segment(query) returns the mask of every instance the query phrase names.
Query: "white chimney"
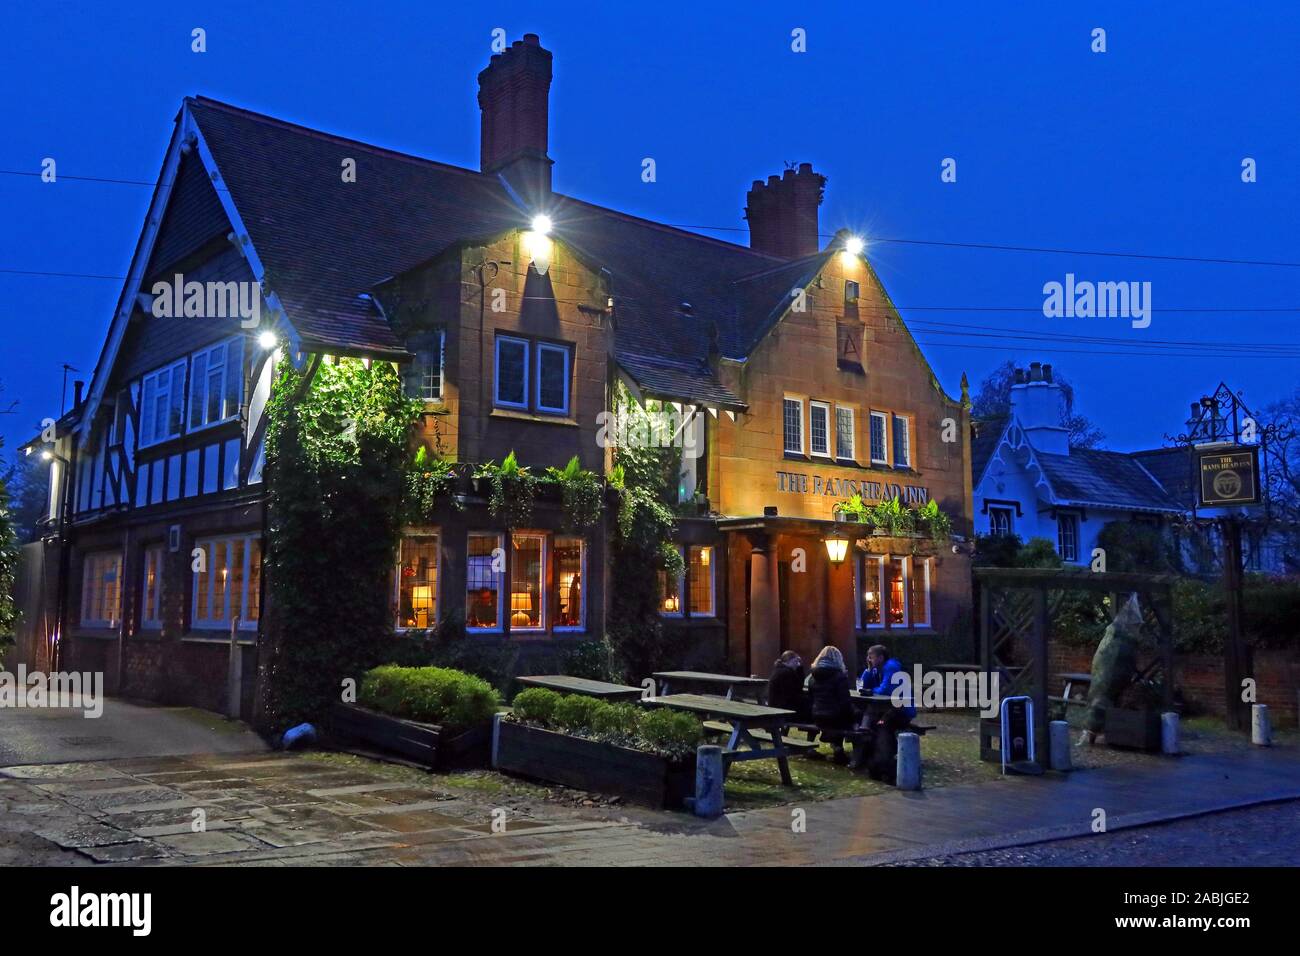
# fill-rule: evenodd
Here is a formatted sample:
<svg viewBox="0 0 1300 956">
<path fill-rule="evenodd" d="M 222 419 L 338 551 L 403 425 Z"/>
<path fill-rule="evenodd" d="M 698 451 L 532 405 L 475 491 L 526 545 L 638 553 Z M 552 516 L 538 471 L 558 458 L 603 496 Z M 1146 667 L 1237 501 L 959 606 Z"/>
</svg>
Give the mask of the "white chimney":
<svg viewBox="0 0 1300 956">
<path fill-rule="evenodd" d="M 1064 392 L 1052 379 L 1051 367 L 1034 361 L 1026 372 L 1018 369 L 1010 393 L 1011 413 L 1024 429 L 1027 440 L 1035 450 L 1051 454 L 1067 455 L 1069 451 L 1068 431 L 1063 424 L 1065 409 Z"/>
</svg>

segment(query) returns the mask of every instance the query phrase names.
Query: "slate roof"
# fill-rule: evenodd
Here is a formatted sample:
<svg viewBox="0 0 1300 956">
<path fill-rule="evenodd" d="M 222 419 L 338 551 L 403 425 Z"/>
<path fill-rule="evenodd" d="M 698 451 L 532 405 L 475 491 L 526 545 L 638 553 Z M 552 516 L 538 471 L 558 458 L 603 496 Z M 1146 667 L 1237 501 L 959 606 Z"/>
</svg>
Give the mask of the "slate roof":
<svg viewBox="0 0 1300 956">
<path fill-rule="evenodd" d="M 382 149 L 200 97 L 187 100 L 275 291 L 306 344 L 393 354 L 404 352 L 400 339 L 360 293 L 443 252 L 457 242 L 485 239 L 527 225 L 528 218 L 498 177 Z M 617 362 L 649 392 L 740 406 L 740 401 L 716 380 L 708 365 L 711 343 L 725 357 L 744 358 L 789 304 L 791 288 L 808 283 L 830 252 L 790 262 L 734 244 L 637 218 L 559 194 L 554 197 L 554 237 L 610 273 L 615 302 Z M 343 183 L 339 173 L 344 156 L 357 160 L 356 182 Z"/>
<path fill-rule="evenodd" d="M 1142 466 L 1133 455 L 1117 452 L 1087 449 L 1072 449 L 1068 455 L 1049 454 L 1038 451 L 1034 453 L 1055 495 L 1056 503 L 1142 511 L 1179 512 L 1185 510 Z"/>
<path fill-rule="evenodd" d="M 1196 505 L 1197 494 L 1192 469 L 1191 451 L 1187 448 L 1174 447 L 1132 452 L 1132 456 L 1157 480 L 1169 495 L 1179 501 L 1184 509 L 1190 510 Z"/>
<path fill-rule="evenodd" d="M 972 474 L 974 482 L 977 486 L 983 475 L 984 469 L 998 447 L 1008 420 L 1004 419 L 992 419 L 974 422 L 974 428 L 971 442 Z"/>
</svg>

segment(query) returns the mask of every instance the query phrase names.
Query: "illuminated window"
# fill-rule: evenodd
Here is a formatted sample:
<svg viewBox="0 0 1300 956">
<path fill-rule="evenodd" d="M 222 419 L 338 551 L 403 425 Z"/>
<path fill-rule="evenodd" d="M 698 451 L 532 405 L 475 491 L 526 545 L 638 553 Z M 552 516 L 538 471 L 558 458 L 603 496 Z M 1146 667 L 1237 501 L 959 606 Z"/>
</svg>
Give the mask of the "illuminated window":
<svg viewBox="0 0 1300 956">
<path fill-rule="evenodd" d="M 689 613 L 693 616 L 711 617 L 715 615 L 714 568 L 714 549 L 710 546 L 690 546 L 687 573 L 689 584 Z"/>
<path fill-rule="evenodd" d="M 556 629 L 582 630 L 585 625 L 583 598 L 584 543 L 581 537 L 556 536 L 553 543 L 552 556 L 555 593 L 553 599 L 555 607 L 553 625 Z"/>
<path fill-rule="evenodd" d="M 511 631 L 542 630 L 545 610 L 544 599 L 544 567 L 545 537 L 540 534 L 513 534 L 511 538 L 512 548 L 511 562 L 510 611 Z"/>
<path fill-rule="evenodd" d="M 861 555 L 861 560 L 856 563 L 858 574 L 856 585 L 859 597 L 858 604 L 859 626 L 865 628 L 882 627 L 883 557 L 878 555 Z"/>
<path fill-rule="evenodd" d="M 913 627 L 928 627 L 930 623 L 930 600 L 932 559 L 915 557 L 911 558 L 909 624 Z"/>
<path fill-rule="evenodd" d="M 872 464 L 887 464 L 887 455 L 886 432 L 887 418 L 883 413 L 874 412 L 870 413 L 870 455 Z"/>
<path fill-rule="evenodd" d="M 907 627 L 906 576 L 906 557 L 893 557 L 885 563 L 885 572 L 886 618 L 889 627 Z"/>
<path fill-rule="evenodd" d="M 803 402 L 799 399 L 785 398 L 783 404 L 783 420 L 784 452 L 802 455 L 804 451 L 803 438 Z"/>
<path fill-rule="evenodd" d="M 144 550 L 144 559 L 140 619 L 140 628 L 145 629 L 156 629 L 161 627 L 161 598 L 163 574 L 164 546 L 150 546 Z"/>
<path fill-rule="evenodd" d="M 435 533 L 412 533 L 403 535 L 400 545 L 399 562 L 396 575 L 397 601 L 396 626 L 400 628 L 426 629 L 436 627 L 438 620 L 437 609 L 439 557 L 439 536 Z"/>
<path fill-rule="evenodd" d="M 662 616 L 671 617 L 679 617 L 683 616 L 682 598 L 685 580 L 684 575 L 670 578 L 665 570 L 660 569 L 658 573 L 659 580 L 660 606 L 660 612 Z M 678 551 L 682 553 L 679 546 Z"/>
<path fill-rule="evenodd" d="M 193 574 L 192 626 L 197 629 L 227 629 L 234 617 L 238 617 L 240 628 L 256 629 L 261 605 L 255 592 L 250 595 L 250 588 L 260 587 L 261 543 L 259 535 L 247 534 L 196 541 L 196 548 L 204 552 L 200 570 Z"/>
<path fill-rule="evenodd" d="M 850 461 L 855 460 L 855 416 L 853 408 L 836 406 L 836 456 L 840 459 Z"/>
<path fill-rule="evenodd" d="M 121 600 L 121 555 L 116 552 L 87 553 L 84 560 L 81 617 L 82 625 L 98 627 L 117 627 L 120 622 Z"/>
<path fill-rule="evenodd" d="M 829 457 L 830 453 L 830 408 L 828 404 L 814 401 L 810 403 L 810 450 L 813 455 Z"/>
<path fill-rule="evenodd" d="M 467 544 L 466 626 L 468 630 L 486 631 L 499 630 L 502 626 L 500 614 L 500 593 L 503 582 L 504 553 L 497 550 L 501 547 L 501 537 L 494 533 L 469 533 Z"/>
</svg>

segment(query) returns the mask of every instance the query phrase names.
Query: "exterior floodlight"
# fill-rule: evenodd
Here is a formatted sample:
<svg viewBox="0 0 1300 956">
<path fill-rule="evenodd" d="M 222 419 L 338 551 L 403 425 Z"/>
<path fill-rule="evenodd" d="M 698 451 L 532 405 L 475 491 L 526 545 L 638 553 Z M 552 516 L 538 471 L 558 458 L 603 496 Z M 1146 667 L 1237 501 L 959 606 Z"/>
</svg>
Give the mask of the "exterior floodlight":
<svg viewBox="0 0 1300 956">
<path fill-rule="evenodd" d="M 845 243 L 845 251 L 854 256 L 858 256 L 863 252 L 864 246 L 864 242 L 861 237 L 855 236 L 850 236 Z"/>
<path fill-rule="evenodd" d="M 42 461 L 51 461 L 54 457 L 52 452 L 48 450 L 44 450 L 41 454 Z"/>
<path fill-rule="evenodd" d="M 549 235 L 553 225 L 551 218 L 544 214 L 539 214 L 533 217 L 531 224 L 532 231 L 543 236 Z"/>
<path fill-rule="evenodd" d="M 265 350 L 269 350 L 275 347 L 278 342 L 274 333 L 269 331 L 263 331 L 258 337 L 258 343 L 261 348 Z"/>
</svg>

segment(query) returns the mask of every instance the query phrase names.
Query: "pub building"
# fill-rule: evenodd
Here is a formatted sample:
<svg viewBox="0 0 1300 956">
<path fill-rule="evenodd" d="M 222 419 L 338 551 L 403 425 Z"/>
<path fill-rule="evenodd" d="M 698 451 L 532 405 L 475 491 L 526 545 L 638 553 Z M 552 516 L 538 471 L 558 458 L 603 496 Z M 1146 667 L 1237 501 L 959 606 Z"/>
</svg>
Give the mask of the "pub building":
<svg viewBox="0 0 1300 956">
<path fill-rule="evenodd" d="M 392 361 L 424 408 L 411 443 L 466 467 L 515 455 L 536 474 L 576 456 L 584 468 L 606 474 L 613 454 L 598 425 L 622 393 L 678 408 L 704 453 L 684 460 L 678 537 L 688 568 L 680 581 L 664 581 L 664 619 L 692 632 L 692 657 L 762 674 L 783 647 L 810 655 L 829 642 L 855 655 L 863 643 L 913 641 L 920 655 L 936 652 L 969 614 L 968 560 L 945 542 L 871 536 L 834 521 L 839 500 L 898 497 L 909 506 L 935 499 L 965 535 L 972 515 L 966 404 L 945 394 L 856 244 L 844 234 L 821 246 L 817 220 L 825 179 L 806 164 L 754 184 L 747 196 L 748 248 L 655 223 L 553 192 L 547 143 L 552 56 L 531 33 L 498 54 L 479 75 L 481 169 L 465 169 L 391 151 L 197 96 L 182 103 L 139 241 L 88 390 L 76 385 L 74 407 L 26 447 L 50 461 L 50 505 L 39 555 L 27 553 L 26 619 L 35 623 L 18 654 L 33 663 L 104 672 L 108 692 L 223 709 L 231 634 L 243 654 L 243 714 L 251 712 L 266 581 L 262 571 L 265 412 L 277 362 Z M 469 639 L 516 642 L 530 655 L 605 634 L 609 513 L 585 534 L 566 533 L 559 502 L 540 500 L 527 526 L 510 529 L 488 512 L 485 493 L 464 487 L 423 526 L 404 529 L 391 578 L 393 627 L 399 633 L 430 628 L 449 614 L 463 615 Z M 161 317 L 152 297 L 159 283 L 258 290 L 259 321 L 227 313 Z"/>
</svg>

